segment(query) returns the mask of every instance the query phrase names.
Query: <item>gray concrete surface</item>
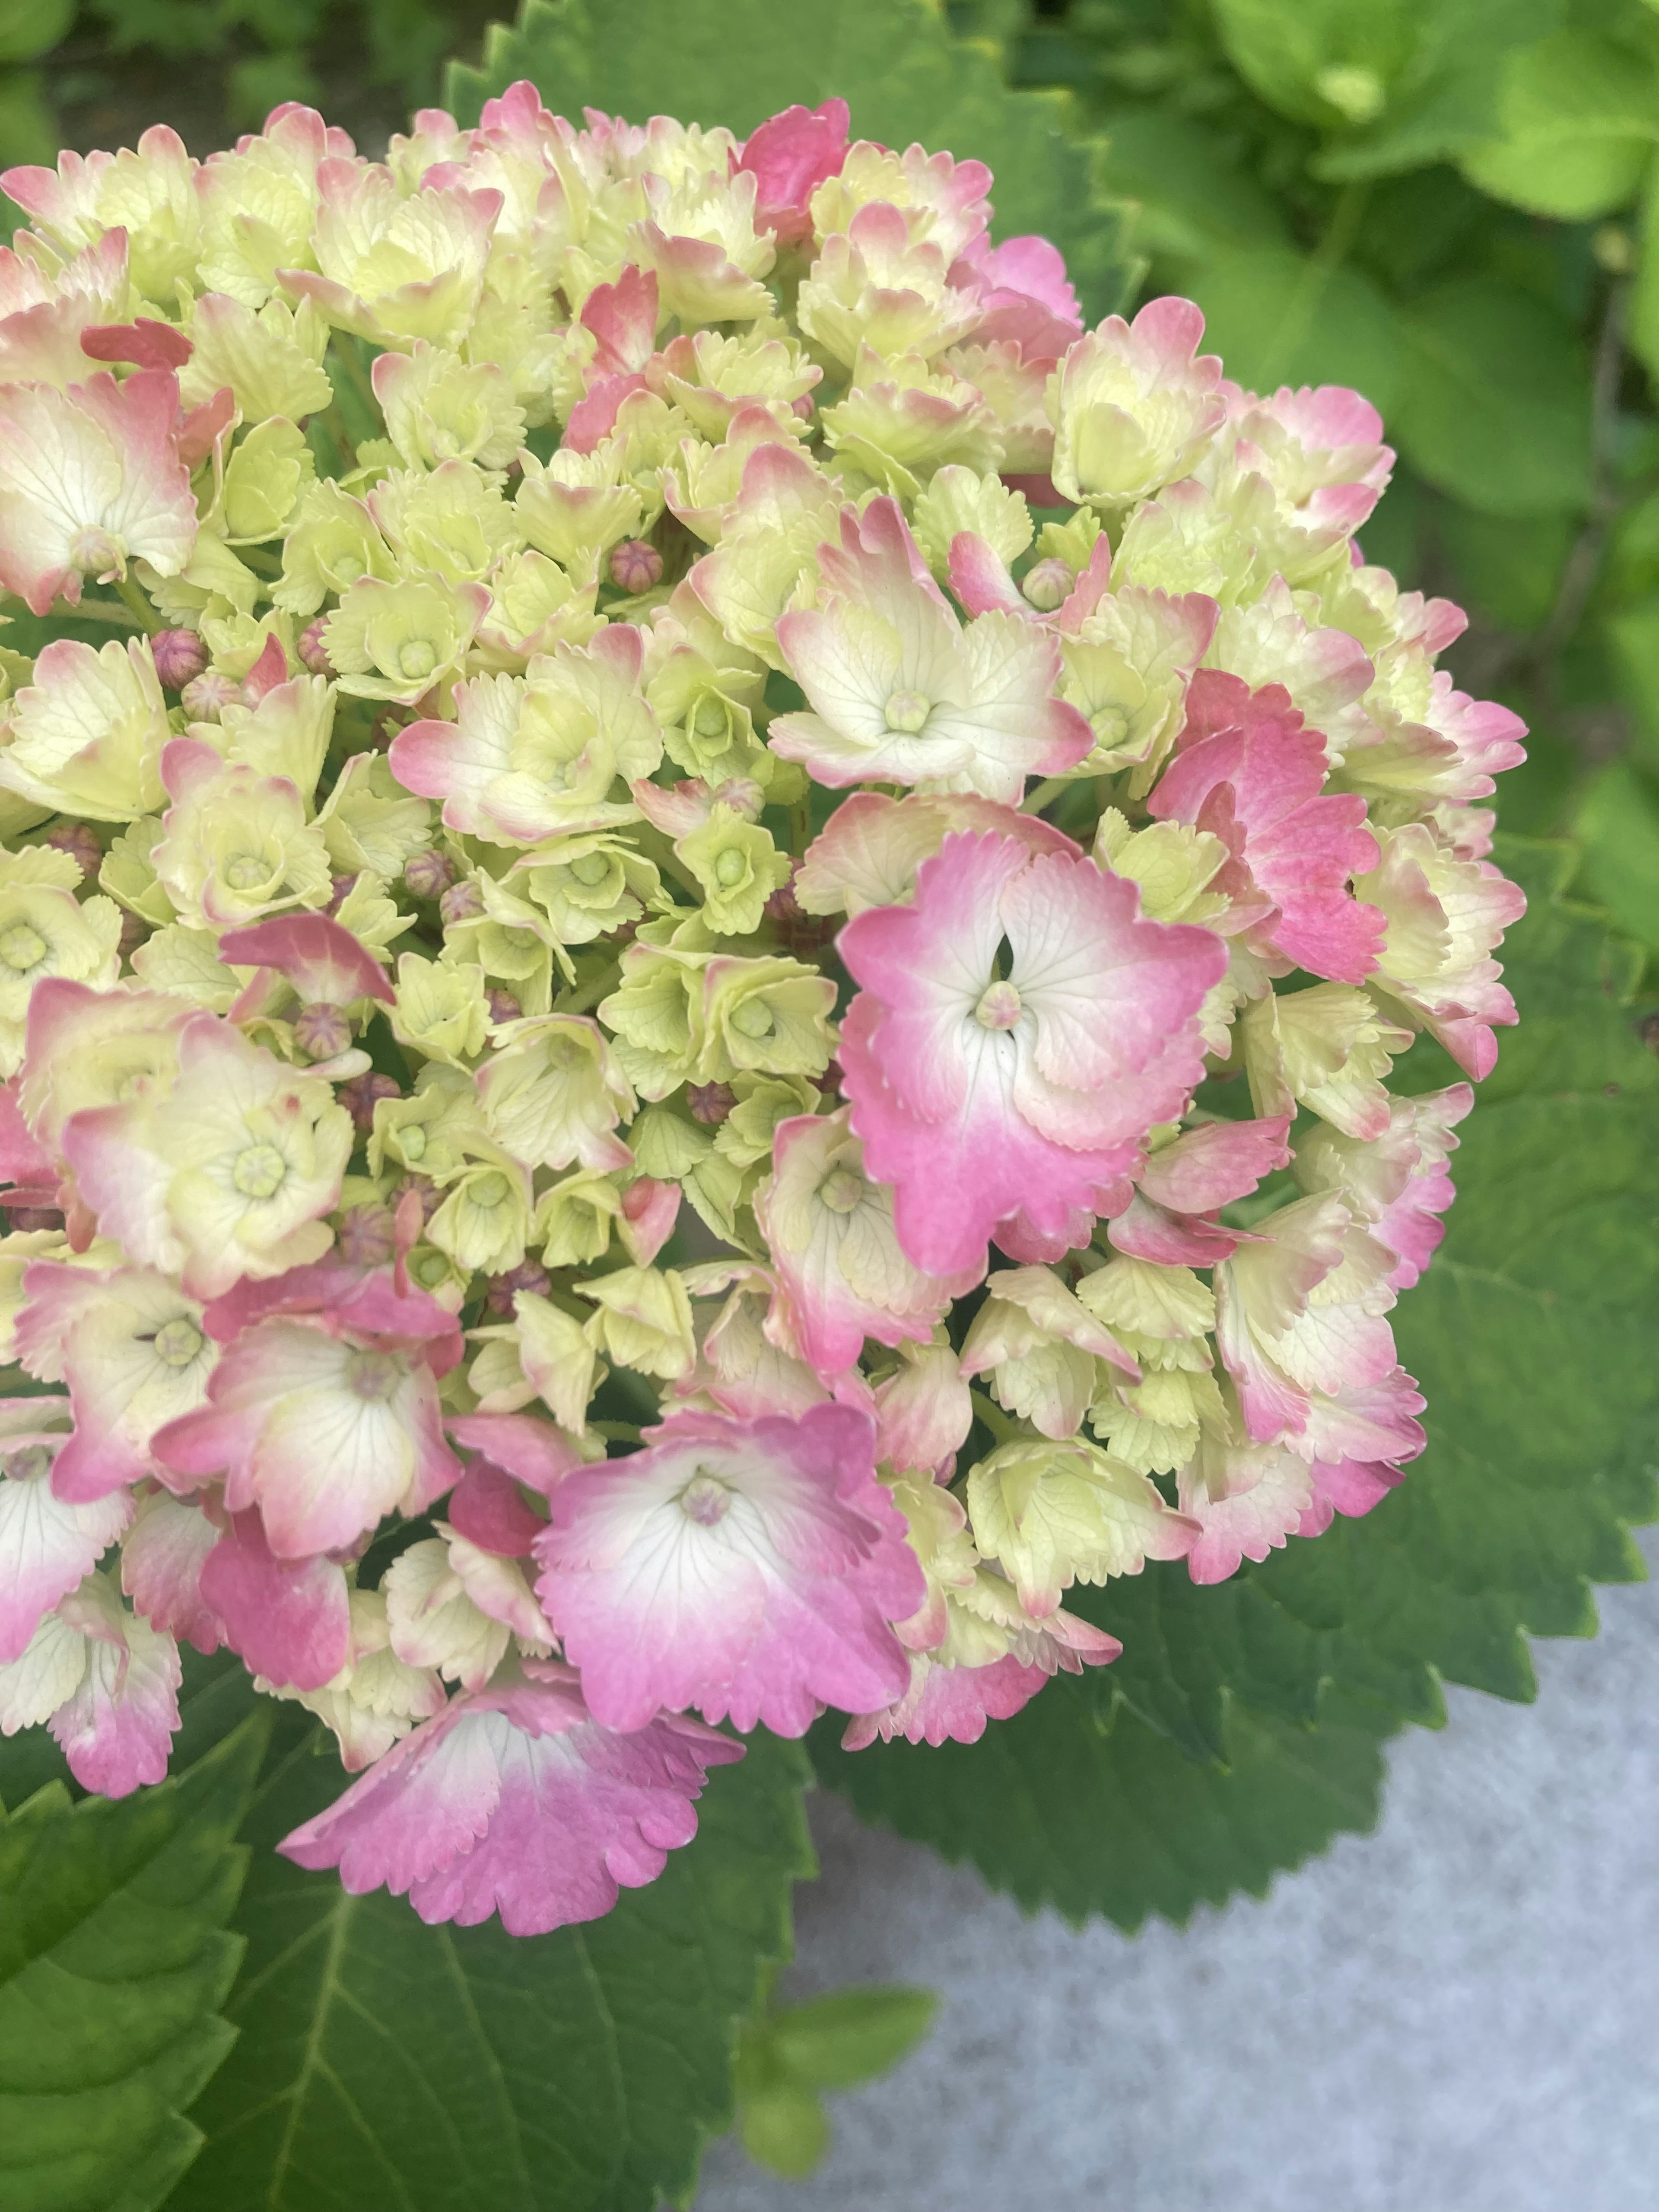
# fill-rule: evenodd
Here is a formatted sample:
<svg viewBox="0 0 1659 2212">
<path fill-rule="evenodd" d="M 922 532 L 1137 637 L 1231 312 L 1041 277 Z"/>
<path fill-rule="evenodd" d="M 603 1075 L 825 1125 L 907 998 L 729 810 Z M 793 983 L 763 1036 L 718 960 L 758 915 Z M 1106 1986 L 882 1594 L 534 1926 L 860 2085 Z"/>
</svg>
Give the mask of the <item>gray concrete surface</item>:
<svg viewBox="0 0 1659 2212">
<path fill-rule="evenodd" d="M 710 2153 L 696 2212 L 981 2212 L 1041 2204 L 1099 2205 L 1115 2212 L 1642 2212 L 1659 2205 L 1659 1583 L 1604 1591 L 1599 1638 L 1537 1646 L 1540 1698 L 1527 1709 L 1453 1689 L 1444 1733 L 1412 1732 L 1396 1746 L 1382 1826 L 1275 1885 L 1269 1898 L 1203 1913 L 1185 1933 L 1158 1924 L 1128 1940 L 1103 1926 L 1076 1933 L 1050 1914 L 1032 1918 L 921 1848 L 861 1829 L 836 1799 L 814 1803 L 824 1878 L 799 1897 L 799 1961 L 786 1987 L 803 1994 L 862 1978 L 927 1981 L 945 1993 L 941 2021 L 928 2045 L 885 2081 L 836 2100 L 836 2145 L 811 2182 L 791 2188 L 757 2172 L 730 2141 Z"/>
</svg>

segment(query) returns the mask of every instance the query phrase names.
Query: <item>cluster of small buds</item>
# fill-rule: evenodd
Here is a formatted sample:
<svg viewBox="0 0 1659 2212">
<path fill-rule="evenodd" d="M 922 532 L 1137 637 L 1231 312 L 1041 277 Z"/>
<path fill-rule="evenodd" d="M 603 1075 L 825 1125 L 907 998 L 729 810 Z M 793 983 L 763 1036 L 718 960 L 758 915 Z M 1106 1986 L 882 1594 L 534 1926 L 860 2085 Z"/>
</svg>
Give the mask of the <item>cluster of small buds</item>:
<svg viewBox="0 0 1659 2212">
<path fill-rule="evenodd" d="M 1172 1561 L 1204 1583 L 1382 1499 L 1424 1441 L 1387 1316 L 1434 1253 L 1469 1085 L 1389 1091 L 1390 1067 L 1425 1032 L 1478 1080 L 1512 1011 L 1493 952 L 1522 901 L 1489 861 L 1493 775 L 1520 758 L 1519 724 L 1436 670 L 1462 617 L 1364 563 L 1355 540 L 1389 476 L 1376 414 L 1346 390 L 1242 392 L 1173 298 L 1089 329 L 1052 245 L 992 239 L 983 165 L 850 140 L 843 105 L 787 111 L 753 132 L 555 116 L 520 83 L 467 129 L 430 110 L 375 163 L 301 106 L 199 165 L 172 132 L 3 179 L 33 223 L 0 258 L 0 586 L 49 621 L 94 611 L 112 635 L 0 661 L 0 1354 L 45 1389 L 0 1402 L 0 1730 L 48 1725 L 83 1785 L 118 1795 L 167 1771 L 185 1642 L 238 1653 L 261 1692 L 308 1706 L 357 1778 L 282 1848 L 358 1891 L 388 1883 L 424 1915 L 536 1931 L 600 1913 L 692 1834 L 702 1781 L 757 1724 L 792 1736 L 836 1708 L 848 1741 L 968 1741 L 1118 1646 L 1066 1593 Z"/>
</svg>

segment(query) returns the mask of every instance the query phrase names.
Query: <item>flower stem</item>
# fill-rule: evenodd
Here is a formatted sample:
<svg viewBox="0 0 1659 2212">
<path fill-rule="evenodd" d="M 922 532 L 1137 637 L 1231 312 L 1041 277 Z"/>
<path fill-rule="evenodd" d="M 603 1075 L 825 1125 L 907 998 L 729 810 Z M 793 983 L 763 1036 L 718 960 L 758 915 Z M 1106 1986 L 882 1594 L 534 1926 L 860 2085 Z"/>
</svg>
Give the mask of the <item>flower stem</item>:
<svg viewBox="0 0 1659 2212">
<path fill-rule="evenodd" d="M 131 578 L 124 577 L 116 580 L 115 588 L 123 603 L 148 634 L 153 636 L 162 628 L 161 622 L 140 586 Z"/>
<path fill-rule="evenodd" d="M 969 1394 L 974 1410 L 977 1417 L 999 1443 L 1021 1440 L 1022 1433 L 1016 1425 L 994 1401 L 986 1392 L 972 1389 Z"/>
</svg>

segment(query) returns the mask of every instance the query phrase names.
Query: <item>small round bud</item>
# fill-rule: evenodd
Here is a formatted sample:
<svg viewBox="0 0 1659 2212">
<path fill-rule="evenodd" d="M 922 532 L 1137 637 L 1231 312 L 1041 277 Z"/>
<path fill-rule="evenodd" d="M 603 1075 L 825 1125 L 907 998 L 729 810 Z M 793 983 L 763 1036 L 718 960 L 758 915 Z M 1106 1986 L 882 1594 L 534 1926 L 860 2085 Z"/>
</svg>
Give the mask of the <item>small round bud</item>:
<svg viewBox="0 0 1659 2212">
<path fill-rule="evenodd" d="M 304 667 L 313 674 L 330 676 L 335 672 L 323 639 L 328 617 L 319 617 L 306 627 L 298 639 L 296 648 L 298 657 Z"/>
<path fill-rule="evenodd" d="M 631 539 L 618 544 L 610 556 L 609 572 L 611 581 L 627 592 L 636 593 L 653 588 L 660 581 L 664 568 L 661 553 L 646 540 Z"/>
<path fill-rule="evenodd" d="M 712 1126 L 724 1121 L 737 1103 L 734 1091 L 724 1082 L 688 1085 L 686 1096 L 689 1106 L 694 1119 L 705 1125 Z"/>
<path fill-rule="evenodd" d="M 340 1256 L 350 1265 L 368 1269 L 386 1265 L 394 1258 L 396 1250 L 395 1222 L 392 1210 L 377 1205 L 362 1205 L 348 1209 L 340 1218 L 337 1233 L 337 1248 Z"/>
<path fill-rule="evenodd" d="M 210 670 L 191 678 L 183 687 L 180 703 L 191 720 L 217 722 L 225 706 L 241 702 L 241 685 L 219 672 Z"/>
<path fill-rule="evenodd" d="M 76 860 L 84 878 L 95 876 L 101 864 L 103 851 L 95 834 L 84 823 L 63 823 L 50 832 L 43 842 L 49 848 L 67 854 Z"/>
<path fill-rule="evenodd" d="M 822 1074 L 815 1079 L 817 1086 L 823 1094 L 833 1097 L 840 1093 L 843 1081 L 843 1073 L 838 1060 L 831 1057 Z"/>
<path fill-rule="evenodd" d="M 65 1218 L 60 1210 L 48 1207 L 21 1207 L 7 1208 L 9 1230 L 15 1231 L 63 1231 Z"/>
<path fill-rule="evenodd" d="M 812 396 L 809 393 L 798 396 L 792 404 L 792 411 L 800 419 L 810 420 L 815 410 L 815 404 Z"/>
<path fill-rule="evenodd" d="M 447 927 L 477 918 L 484 912 L 483 902 L 476 884 L 469 878 L 453 884 L 441 894 L 439 902 L 440 918 Z"/>
<path fill-rule="evenodd" d="M 379 1100 L 400 1097 L 400 1088 L 393 1077 L 372 1070 L 339 1085 L 336 1094 L 337 1101 L 347 1109 L 357 1130 L 367 1133 L 373 1126 L 374 1106 Z"/>
<path fill-rule="evenodd" d="M 1020 589 L 1028 604 L 1039 612 L 1050 612 L 1059 608 L 1074 588 L 1077 575 L 1066 560 L 1053 556 L 1037 562 L 1024 577 Z"/>
<path fill-rule="evenodd" d="M 302 1006 L 294 1018 L 294 1036 L 296 1045 L 313 1060 L 328 1060 L 348 1048 L 351 1041 L 351 1030 L 343 1008 L 328 1002 L 316 1002 Z"/>
<path fill-rule="evenodd" d="M 489 1279 L 486 1300 L 487 1310 L 496 1316 L 509 1316 L 513 1314 L 513 1300 L 519 1291 L 527 1291 L 536 1295 L 545 1295 L 550 1286 L 550 1278 L 545 1269 L 534 1261 L 526 1261 L 507 1273 Z"/>
<path fill-rule="evenodd" d="M 444 1194 L 430 1178 L 413 1174 L 404 1176 L 394 1187 L 392 1195 L 400 1200 L 412 1192 L 417 1194 L 422 1221 L 429 1220 L 441 1205 Z"/>
<path fill-rule="evenodd" d="M 793 870 L 791 878 L 768 896 L 763 909 L 766 916 L 774 922 L 787 927 L 801 923 L 807 919 L 797 899 L 793 885 Z"/>
<path fill-rule="evenodd" d="M 446 854 L 431 848 L 412 854 L 404 866 L 404 883 L 412 896 L 423 900 L 438 898 L 455 883 L 454 862 Z"/>
<path fill-rule="evenodd" d="M 183 628 L 161 630 L 152 639 L 152 650 L 157 674 L 163 687 L 179 691 L 205 672 L 210 658 L 204 642 L 198 633 Z"/>
<path fill-rule="evenodd" d="M 524 1012 L 521 1002 L 515 994 L 503 988 L 495 987 L 487 991 L 486 996 L 491 1023 L 500 1024 L 520 1019 Z"/>
</svg>

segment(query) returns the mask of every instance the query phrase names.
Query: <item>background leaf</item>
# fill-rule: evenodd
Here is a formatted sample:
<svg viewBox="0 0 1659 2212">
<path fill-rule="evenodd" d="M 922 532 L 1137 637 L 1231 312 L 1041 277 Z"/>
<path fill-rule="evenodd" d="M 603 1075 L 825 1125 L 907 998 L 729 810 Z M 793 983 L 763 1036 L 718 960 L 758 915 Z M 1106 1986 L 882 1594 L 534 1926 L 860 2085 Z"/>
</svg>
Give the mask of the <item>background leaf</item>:
<svg viewBox="0 0 1659 2212">
<path fill-rule="evenodd" d="M 994 194 L 999 235 L 1042 232 L 1060 242 L 1093 319 L 1116 304 L 1129 273 L 1115 214 L 1094 184 L 1094 149 L 1073 134 L 1072 105 L 1063 94 L 1009 91 L 994 46 L 953 39 L 940 11 L 920 0 L 816 0 L 809 19 L 770 0 L 632 0 L 623 13 L 599 6 L 596 0 L 527 0 L 516 27 L 493 27 L 480 69 L 452 64 L 448 97 L 461 121 L 474 121 L 483 100 L 520 77 L 533 78 L 562 111 L 574 114 L 585 105 L 640 118 L 659 112 L 745 133 L 768 115 L 796 101 L 812 106 L 834 94 L 849 100 L 854 133 L 902 147 L 915 141 L 988 161 L 997 177 Z"/>
<path fill-rule="evenodd" d="M 152 2212 L 198 2152 L 199 2129 L 180 2116 L 226 2055 L 235 2033 L 221 2014 L 244 1947 L 226 1928 L 242 1883 L 249 1854 L 234 1840 L 261 1762 L 267 1719 L 251 1717 L 185 1774 L 118 1801 L 91 1797 L 74 1804 L 61 1783 L 51 1782 L 0 1822 L 0 2199 L 9 2212 Z"/>
</svg>

